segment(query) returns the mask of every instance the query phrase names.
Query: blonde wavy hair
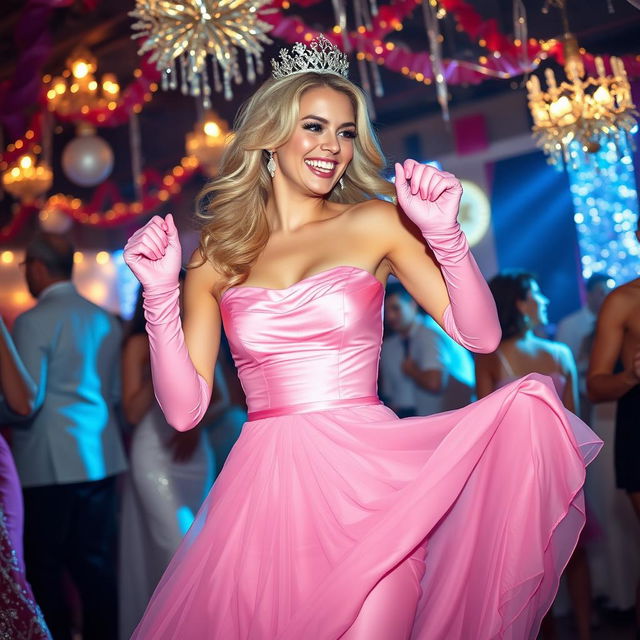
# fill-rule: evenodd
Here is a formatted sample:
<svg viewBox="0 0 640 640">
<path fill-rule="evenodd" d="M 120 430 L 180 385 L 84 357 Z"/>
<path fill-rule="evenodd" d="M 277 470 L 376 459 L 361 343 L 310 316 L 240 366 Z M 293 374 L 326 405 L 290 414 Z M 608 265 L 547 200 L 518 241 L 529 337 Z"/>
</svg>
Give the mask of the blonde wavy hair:
<svg viewBox="0 0 640 640">
<path fill-rule="evenodd" d="M 395 190 L 392 184 L 380 176 L 386 162 L 368 116 L 365 96 L 358 87 L 343 77 L 333 74 L 308 72 L 266 81 L 240 109 L 234 123 L 234 129 L 221 160 L 218 175 L 207 184 L 200 194 L 196 216 L 202 221 L 199 250 L 203 263 L 208 259 L 221 276 L 219 290 L 242 283 L 248 276 L 252 266 L 267 243 L 270 233 L 266 213 L 267 204 L 272 191 L 272 180 L 267 169 L 268 149 L 276 149 L 290 138 L 298 121 L 300 99 L 307 90 L 318 87 L 327 87 L 348 95 L 355 113 L 357 135 L 354 141 L 354 156 L 343 176 L 344 188 L 334 188 L 327 198 L 331 201 L 345 203 L 357 203 L 380 195 L 394 198 Z"/>
</svg>

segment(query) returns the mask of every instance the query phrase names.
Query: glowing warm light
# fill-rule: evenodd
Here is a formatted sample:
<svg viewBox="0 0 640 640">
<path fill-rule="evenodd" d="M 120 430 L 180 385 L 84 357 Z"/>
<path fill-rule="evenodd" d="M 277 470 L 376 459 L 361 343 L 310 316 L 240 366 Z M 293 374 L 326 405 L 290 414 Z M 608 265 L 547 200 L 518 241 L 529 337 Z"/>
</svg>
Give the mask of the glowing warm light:
<svg viewBox="0 0 640 640">
<path fill-rule="evenodd" d="M 25 291 L 20 290 L 13 293 L 12 298 L 13 302 L 17 305 L 21 306 L 28 303 L 30 299 L 29 294 Z"/>
<path fill-rule="evenodd" d="M 73 256 L 74 264 L 78 264 L 83 263 L 84 259 L 84 256 L 82 252 L 78 251 L 76 251 Z"/>
<path fill-rule="evenodd" d="M 95 258 L 97 263 L 103 265 L 109 262 L 110 258 L 110 256 L 108 252 L 104 251 L 101 251 L 96 254 L 96 258 Z"/>
<path fill-rule="evenodd" d="M 86 61 L 82 60 L 76 60 L 72 65 L 71 71 L 75 78 L 80 79 L 84 78 L 90 73 L 91 69 L 90 65 Z"/>
<path fill-rule="evenodd" d="M 1 260 L 3 264 L 10 264 L 13 262 L 14 258 L 14 253 L 11 251 L 3 251 L 0 255 L 0 260 Z"/>
<path fill-rule="evenodd" d="M 221 128 L 216 122 L 212 121 L 206 121 L 203 128 L 206 135 L 209 136 L 216 137 L 220 136 L 221 132 Z"/>
<path fill-rule="evenodd" d="M 93 282 L 89 287 L 87 291 L 87 295 L 93 302 L 98 304 L 103 303 L 106 299 L 108 295 L 108 289 L 106 285 L 100 282 Z"/>
<path fill-rule="evenodd" d="M 560 168 L 571 165 L 571 169 L 578 170 L 583 164 L 588 163 L 609 143 L 620 148 L 620 156 L 624 147 L 630 143 L 633 129 L 637 124 L 635 117 L 637 113 L 633 101 L 629 80 L 622 60 L 614 56 L 610 58 L 611 74 L 607 75 L 604 62 L 601 57 L 594 58 L 597 75 L 586 75 L 580 49 L 574 36 L 565 33 L 563 44 L 565 79 L 558 79 L 551 68 L 545 69 L 545 78 L 548 89 L 543 91 L 540 79 L 533 74 L 527 82 L 529 108 L 533 118 L 533 133 L 537 144 L 549 158 L 549 162 Z M 555 41 L 547 41 L 546 46 Z"/>
<path fill-rule="evenodd" d="M 33 156 L 32 156 L 28 154 L 27 155 L 23 155 L 19 160 L 19 164 L 22 169 L 29 169 L 35 164 Z"/>
</svg>

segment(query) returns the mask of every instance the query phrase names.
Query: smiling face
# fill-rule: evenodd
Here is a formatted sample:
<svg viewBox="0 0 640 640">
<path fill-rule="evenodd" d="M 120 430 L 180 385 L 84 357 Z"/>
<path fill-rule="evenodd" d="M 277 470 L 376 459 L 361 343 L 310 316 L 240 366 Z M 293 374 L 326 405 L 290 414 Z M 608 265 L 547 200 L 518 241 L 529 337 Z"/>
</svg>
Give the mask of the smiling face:
<svg viewBox="0 0 640 640">
<path fill-rule="evenodd" d="M 305 91 L 300 100 L 299 119 L 289 140 L 275 150 L 277 168 L 275 180 L 285 180 L 294 184 L 303 191 L 317 195 L 326 195 L 332 190 L 346 169 L 353 156 L 356 130 L 354 109 L 350 99 L 346 94 L 327 87 L 316 87 Z"/>
</svg>

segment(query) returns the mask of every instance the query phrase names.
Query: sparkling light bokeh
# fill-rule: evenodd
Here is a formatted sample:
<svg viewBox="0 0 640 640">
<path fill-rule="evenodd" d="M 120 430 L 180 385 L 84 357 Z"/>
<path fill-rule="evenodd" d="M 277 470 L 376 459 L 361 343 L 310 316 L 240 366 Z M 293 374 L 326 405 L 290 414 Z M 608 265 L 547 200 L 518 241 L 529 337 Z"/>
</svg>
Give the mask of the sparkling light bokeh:
<svg viewBox="0 0 640 640">
<path fill-rule="evenodd" d="M 638 216 L 638 201 L 632 153 L 630 145 L 622 136 L 617 145 L 610 141 L 603 141 L 601 151 L 590 155 L 589 162 L 582 162 L 576 167 L 567 166 L 574 206 L 574 219 L 577 229 L 580 249 L 583 277 L 588 278 L 594 273 L 606 273 L 619 285 L 638 277 L 640 273 L 640 245 L 635 234 Z M 570 151 L 573 157 L 583 156 L 581 149 L 575 149 Z"/>
</svg>

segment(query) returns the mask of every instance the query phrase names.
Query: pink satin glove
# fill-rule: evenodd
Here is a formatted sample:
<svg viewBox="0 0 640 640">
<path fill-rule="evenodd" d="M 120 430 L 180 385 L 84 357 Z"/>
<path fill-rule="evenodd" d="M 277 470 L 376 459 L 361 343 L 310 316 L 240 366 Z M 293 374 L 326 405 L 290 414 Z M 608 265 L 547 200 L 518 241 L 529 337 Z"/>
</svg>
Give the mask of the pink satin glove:
<svg viewBox="0 0 640 640">
<path fill-rule="evenodd" d="M 146 224 L 135 232 L 129 239 L 124 250 L 124 260 L 144 288 L 145 293 L 152 291 L 166 291 L 175 289 L 179 283 L 179 274 L 182 263 L 182 253 L 177 231 L 171 214 L 167 214 L 166 220 L 156 215 Z"/>
<path fill-rule="evenodd" d="M 132 235 L 124 248 L 124 260 L 143 286 L 143 304 L 149 341 L 152 376 L 155 396 L 168 422 L 179 431 L 185 431 L 194 427 L 200 422 L 209 404 L 211 389 L 205 380 L 197 372 L 190 358 L 184 339 L 180 316 L 180 297 L 179 274 L 182 258 L 182 254 L 177 231 L 171 213 L 164 219 L 155 215 L 147 224 Z"/>
<path fill-rule="evenodd" d="M 450 304 L 445 310 L 443 320 L 445 330 L 458 343 L 474 352 L 489 353 L 496 349 L 502 337 L 494 299 L 471 253 L 465 236 L 457 220 L 462 188 L 456 177 L 447 172 L 439 171 L 433 167 L 408 159 L 403 164 L 395 163 L 397 203 L 420 230 L 439 263 L 450 299 Z"/>
</svg>

